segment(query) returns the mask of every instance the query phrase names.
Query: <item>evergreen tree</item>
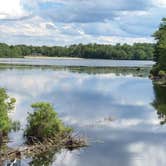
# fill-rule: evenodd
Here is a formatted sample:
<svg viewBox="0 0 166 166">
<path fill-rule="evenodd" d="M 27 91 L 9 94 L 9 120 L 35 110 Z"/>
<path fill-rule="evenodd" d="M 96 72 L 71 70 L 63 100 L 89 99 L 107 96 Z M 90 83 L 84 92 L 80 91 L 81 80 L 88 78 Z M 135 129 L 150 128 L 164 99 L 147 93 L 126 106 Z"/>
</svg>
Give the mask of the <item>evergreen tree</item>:
<svg viewBox="0 0 166 166">
<path fill-rule="evenodd" d="M 155 46 L 154 59 L 157 62 L 155 66 L 154 65 L 153 73 L 155 74 L 159 74 L 160 69 L 161 70 L 166 71 L 166 18 L 163 18 L 159 28 L 154 34 L 155 39 L 157 42 Z"/>
</svg>

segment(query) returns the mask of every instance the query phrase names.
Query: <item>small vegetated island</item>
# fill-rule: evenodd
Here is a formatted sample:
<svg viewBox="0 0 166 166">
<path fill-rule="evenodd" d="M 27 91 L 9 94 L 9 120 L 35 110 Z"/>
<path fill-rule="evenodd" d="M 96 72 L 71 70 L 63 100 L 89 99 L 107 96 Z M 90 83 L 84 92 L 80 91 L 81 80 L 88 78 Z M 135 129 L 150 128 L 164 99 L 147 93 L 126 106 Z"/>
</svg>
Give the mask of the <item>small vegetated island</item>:
<svg viewBox="0 0 166 166">
<path fill-rule="evenodd" d="M 32 157 L 44 153 L 52 151 L 57 151 L 63 148 L 69 149 L 70 150 L 87 146 L 87 142 L 82 138 L 74 137 L 72 134 L 73 129 L 64 125 L 62 121 L 59 118 L 53 107 L 50 103 L 40 102 L 32 104 L 32 108 L 34 109 L 33 113 L 29 113 L 27 120 L 27 125 L 24 131 L 24 136 L 26 141 L 25 144 L 26 145 L 24 148 L 20 147 L 19 149 L 10 149 L 6 147 L 5 143 L 7 143 L 7 135 L 12 129 L 15 130 L 19 128 L 19 122 L 12 122 L 9 117 L 9 113 L 13 110 L 16 101 L 14 98 L 10 98 L 6 93 L 5 89 L 0 89 L 0 165 L 5 160 L 13 160 L 17 158 L 21 158 L 23 156 L 28 156 Z"/>
</svg>

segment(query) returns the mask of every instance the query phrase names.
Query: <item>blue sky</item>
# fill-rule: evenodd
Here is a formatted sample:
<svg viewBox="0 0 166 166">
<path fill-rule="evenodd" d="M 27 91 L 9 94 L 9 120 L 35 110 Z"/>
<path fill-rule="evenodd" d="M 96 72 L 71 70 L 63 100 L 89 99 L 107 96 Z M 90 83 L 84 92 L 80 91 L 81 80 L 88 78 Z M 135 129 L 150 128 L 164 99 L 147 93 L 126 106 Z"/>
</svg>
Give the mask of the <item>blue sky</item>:
<svg viewBox="0 0 166 166">
<path fill-rule="evenodd" d="M 99 43 L 104 44 L 127 43 L 131 44 L 135 42 L 155 42 L 151 36 L 158 26 L 162 18 L 166 16 L 166 0 L 0 0 L 0 42 L 5 42 L 10 44 L 55 45 L 67 45 L 81 43 Z"/>
</svg>

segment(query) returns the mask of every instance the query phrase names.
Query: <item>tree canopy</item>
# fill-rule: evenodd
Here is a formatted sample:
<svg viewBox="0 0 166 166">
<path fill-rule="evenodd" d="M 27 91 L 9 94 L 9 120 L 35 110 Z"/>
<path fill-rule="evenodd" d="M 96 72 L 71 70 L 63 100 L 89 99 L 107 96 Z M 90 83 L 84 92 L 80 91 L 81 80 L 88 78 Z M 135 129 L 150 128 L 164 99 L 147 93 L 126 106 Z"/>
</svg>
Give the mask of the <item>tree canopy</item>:
<svg viewBox="0 0 166 166">
<path fill-rule="evenodd" d="M 50 47 L 46 46 L 34 46 L 18 45 L 12 46 L 2 43 L 0 43 L 0 57 L 4 57 L 8 58 L 17 57 L 15 58 L 32 55 L 33 56 L 39 56 L 60 57 L 70 57 L 85 58 L 106 59 L 130 60 L 152 60 L 153 58 L 154 45 L 153 44 L 145 43 L 136 43 L 132 45 L 124 44 L 123 45 L 119 44 L 114 45 L 94 44 L 85 44 L 87 45 L 80 44 L 61 47 L 63 46 L 54 46 Z"/>
<path fill-rule="evenodd" d="M 155 61 L 157 62 L 153 69 L 153 74 L 158 75 L 161 70 L 164 71 L 166 71 L 166 18 L 163 18 L 158 30 L 155 32 L 153 36 L 155 37 L 156 42 L 157 42 L 155 46 L 154 57 Z"/>
</svg>

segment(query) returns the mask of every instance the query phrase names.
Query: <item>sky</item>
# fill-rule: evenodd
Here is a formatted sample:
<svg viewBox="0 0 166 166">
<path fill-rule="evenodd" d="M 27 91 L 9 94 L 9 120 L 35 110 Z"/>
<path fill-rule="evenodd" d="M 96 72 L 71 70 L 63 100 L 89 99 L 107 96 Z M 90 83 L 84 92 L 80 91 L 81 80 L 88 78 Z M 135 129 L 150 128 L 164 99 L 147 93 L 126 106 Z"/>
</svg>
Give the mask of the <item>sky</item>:
<svg viewBox="0 0 166 166">
<path fill-rule="evenodd" d="M 0 0 L 0 42 L 11 44 L 43 45 L 68 45 L 82 43 L 86 44 L 91 43 L 109 44 L 124 43 L 132 44 L 136 42 L 154 42 L 152 35 L 159 25 L 162 18 L 166 16 L 166 0 Z"/>
</svg>

